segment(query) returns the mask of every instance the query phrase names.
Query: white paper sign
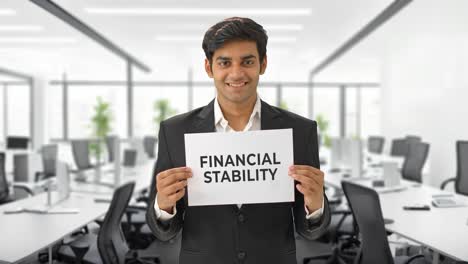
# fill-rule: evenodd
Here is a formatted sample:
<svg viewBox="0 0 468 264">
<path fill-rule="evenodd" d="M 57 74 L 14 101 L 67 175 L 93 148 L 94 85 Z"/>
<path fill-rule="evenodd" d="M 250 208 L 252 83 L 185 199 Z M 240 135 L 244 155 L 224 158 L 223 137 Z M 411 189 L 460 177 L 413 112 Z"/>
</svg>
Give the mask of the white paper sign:
<svg viewBox="0 0 468 264">
<path fill-rule="evenodd" d="M 188 206 L 233 204 L 265 203 L 288 202 L 294 201 L 294 180 L 288 176 L 289 166 L 293 165 L 293 146 L 292 129 L 281 129 L 279 130 L 266 130 L 229 133 L 207 133 L 185 134 L 186 165 L 192 169 L 193 177 L 188 180 Z"/>
</svg>

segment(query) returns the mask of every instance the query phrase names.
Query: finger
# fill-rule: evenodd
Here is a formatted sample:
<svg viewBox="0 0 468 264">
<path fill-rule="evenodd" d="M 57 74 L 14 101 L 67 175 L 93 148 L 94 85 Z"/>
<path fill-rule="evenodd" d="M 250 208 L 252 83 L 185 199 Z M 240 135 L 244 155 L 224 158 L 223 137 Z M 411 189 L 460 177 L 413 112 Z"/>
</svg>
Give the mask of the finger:
<svg viewBox="0 0 468 264">
<path fill-rule="evenodd" d="M 171 185 L 167 186 L 163 189 L 163 193 L 167 194 L 168 196 L 173 194 L 183 189 L 187 186 L 187 181 L 182 181 L 175 183 Z"/>
<path fill-rule="evenodd" d="M 310 170 L 296 170 L 292 172 L 289 172 L 290 176 L 292 174 L 302 175 L 313 179 L 317 181 L 317 183 L 322 184 L 323 184 L 324 180 L 324 176 L 323 173 L 319 174 L 315 173 Z"/>
<path fill-rule="evenodd" d="M 323 183 L 313 177 L 309 177 L 301 175 L 293 175 L 293 178 L 300 182 L 303 187 L 307 189 L 309 189 L 315 192 L 319 191 L 323 189 Z"/>
<path fill-rule="evenodd" d="M 173 194 L 168 197 L 173 203 L 175 203 L 182 198 L 185 194 L 185 189 L 182 189 L 178 192 Z"/>
<path fill-rule="evenodd" d="M 161 188 L 162 187 L 168 186 L 176 182 L 186 180 L 191 177 L 192 174 L 187 172 L 179 172 L 173 174 L 168 177 L 165 178 L 159 182 Z"/>
<path fill-rule="evenodd" d="M 306 188 L 305 188 L 300 184 L 296 184 L 296 189 L 305 196 L 308 196 L 312 195 L 312 192 Z"/>
<path fill-rule="evenodd" d="M 295 170 L 311 170 L 315 172 L 316 173 L 320 173 L 321 171 L 320 169 L 307 165 L 291 165 L 289 168 L 289 169 L 294 171 Z"/>
<path fill-rule="evenodd" d="M 317 193 L 321 193 L 321 189 L 317 188 L 318 189 L 310 189 L 305 186 L 302 184 L 296 184 L 296 187 L 300 193 L 301 192 L 303 195 L 307 196 L 311 196 Z"/>
<path fill-rule="evenodd" d="M 291 177 L 302 184 L 310 185 L 314 185 L 319 184 L 318 182 L 311 177 L 306 176 L 304 175 L 296 174 L 292 174 Z"/>
<path fill-rule="evenodd" d="M 320 178 L 324 177 L 324 173 L 321 171 L 316 172 L 316 171 L 308 169 L 296 169 L 294 170 L 290 170 L 289 173 L 292 173 L 306 175 L 310 175 L 312 177 L 316 177 Z"/>
<path fill-rule="evenodd" d="M 186 172 L 191 172 L 191 169 L 188 167 L 179 167 L 175 168 L 169 169 L 159 173 L 157 176 L 158 178 L 159 176 L 159 180 L 163 179 L 170 176 L 171 175 L 175 173 Z"/>
</svg>

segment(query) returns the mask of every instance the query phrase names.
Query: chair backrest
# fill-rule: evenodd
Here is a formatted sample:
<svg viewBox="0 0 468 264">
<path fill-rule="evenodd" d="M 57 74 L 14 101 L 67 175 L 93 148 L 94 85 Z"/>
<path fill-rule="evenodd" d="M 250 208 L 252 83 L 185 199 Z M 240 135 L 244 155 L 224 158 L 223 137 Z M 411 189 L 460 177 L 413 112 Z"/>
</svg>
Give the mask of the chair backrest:
<svg viewBox="0 0 468 264">
<path fill-rule="evenodd" d="M 121 228 L 121 220 L 131 198 L 135 184 L 134 182 L 130 182 L 121 186 L 115 190 L 113 197 L 98 234 L 97 244 L 101 259 L 103 264 L 125 264 L 125 257 L 129 249 Z"/>
<path fill-rule="evenodd" d="M 115 142 L 117 139 L 117 137 L 115 136 L 107 136 L 105 140 L 108 152 L 109 162 L 113 162 L 115 158 Z"/>
<path fill-rule="evenodd" d="M 422 138 L 420 136 L 408 135 L 404 138 L 406 139 L 408 143 L 415 143 L 422 142 Z"/>
<path fill-rule="evenodd" d="M 382 264 L 392 264 L 394 263 L 392 255 L 388 244 L 387 235 L 385 228 L 378 194 L 373 190 L 347 181 L 343 181 L 342 185 L 344 193 L 347 199 L 355 221 L 359 229 L 361 241 L 361 247 L 359 259 L 356 263 L 363 264 L 373 264 L 377 263 Z"/>
<path fill-rule="evenodd" d="M 6 178 L 5 161 L 5 153 L 1 152 L 0 153 L 0 202 L 1 204 L 3 200 L 4 202 L 9 196 L 9 192 L 8 183 Z"/>
<path fill-rule="evenodd" d="M 27 149 L 28 147 L 29 139 L 28 137 L 14 136 L 8 136 L 6 139 L 6 145 L 7 149 Z"/>
<path fill-rule="evenodd" d="M 408 144 L 406 139 L 393 139 L 392 142 L 390 154 L 392 156 L 406 157 L 408 150 Z"/>
<path fill-rule="evenodd" d="M 422 183 L 422 170 L 426 161 L 428 155 L 429 149 L 429 144 L 420 142 L 422 143 L 410 143 L 408 153 L 405 158 L 402 169 L 402 178 L 420 183 Z"/>
<path fill-rule="evenodd" d="M 456 143 L 457 155 L 457 170 L 455 188 L 456 192 L 464 195 L 468 195 L 468 141 L 457 141 Z"/>
<path fill-rule="evenodd" d="M 157 138 L 152 136 L 147 136 L 143 138 L 143 143 L 145 152 L 147 153 L 150 158 L 154 158 L 155 156 L 155 146 L 157 142 Z"/>
<path fill-rule="evenodd" d="M 384 146 L 385 139 L 384 137 L 376 136 L 370 136 L 368 139 L 368 151 L 371 153 L 378 154 L 382 154 Z"/>
<path fill-rule="evenodd" d="M 137 151 L 132 149 L 128 149 L 124 151 L 123 164 L 124 167 L 134 167 L 136 166 L 137 156 Z"/>
<path fill-rule="evenodd" d="M 92 167 L 90 160 L 89 153 L 89 140 L 72 140 L 71 142 L 73 157 L 78 170 L 83 170 L 88 169 Z"/>
<path fill-rule="evenodd" d="M 29 159 L 28 154 L 15 154 L 13 157 L 13 167 L 14 181 L 19 182 L 28 182 L 33 180 L 35 179 L 30 179 L 29 174 L 29 165 L 28 161 Z"/>
<path fill-rule="evenodd" d="M 44 172 L 44 178 L 47 178 L 55 176 L 56 172 L 56 165 L 58 153 L 58 146 L 55 144 L 49 144 L 51 145 L 46 145 L 42 146 L 41 151 L 42 160 L 43 164 Z"/>
</svg>

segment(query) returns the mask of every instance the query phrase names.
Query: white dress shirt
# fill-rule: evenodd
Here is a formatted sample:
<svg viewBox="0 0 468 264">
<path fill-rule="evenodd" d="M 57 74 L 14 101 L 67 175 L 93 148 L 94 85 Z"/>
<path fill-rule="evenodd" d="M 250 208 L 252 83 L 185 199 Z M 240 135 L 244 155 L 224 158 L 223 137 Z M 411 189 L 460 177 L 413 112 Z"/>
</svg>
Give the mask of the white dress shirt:
<svg viewBox="0 0 468 264">
<path fill-rule="evenodd" d="M 214 119 L 216 132 L 226 132 L 231 133 L 236 131 L 232 129 L 229 125 L 227 120 L 225 119 L 216 96 L 214 104 Z M 261 103 L 260 98 L 257 94 L 257 99 L 247 124 L 242 131 L 253 131 L 261 129 Z M 176 213 L 176 207 L 173 208 L 173 214 L 170 214 L 165 211 L 160 209 L 156 201 L 154 207 L 156 214 L 157 219 L 164 221 L 170 220 Z M 323 209 L 324 205 L 322 202 L 322 207 L 319 209 L 309 214 L 307 207 L 305 207 L 307 219 L 315 219 L 319 218 L 323 213 Z M 236 205 L 241 209 L 242 204 Z"/>
</svg>

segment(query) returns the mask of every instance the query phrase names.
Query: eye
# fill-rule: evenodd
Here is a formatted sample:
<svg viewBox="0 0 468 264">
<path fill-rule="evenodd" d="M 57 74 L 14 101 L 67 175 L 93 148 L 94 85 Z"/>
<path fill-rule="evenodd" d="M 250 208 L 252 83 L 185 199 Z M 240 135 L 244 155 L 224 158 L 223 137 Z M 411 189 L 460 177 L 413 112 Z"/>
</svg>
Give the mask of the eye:
<svg viewBox="0 0 468 264">
<path fill-rule="evenodd" d="M 230 62 L 228 61 L 222 61 L 218 62 L 218 65 L 222 67 L 226 67 L 229 66 Z"/>
<path fill-rule="evenodd" d="M 254 65 L 255 63 L 255 61 L 253 60 L 248 60 L 244 61 L 244 64 L 247 65 Z"/>
</svg>

